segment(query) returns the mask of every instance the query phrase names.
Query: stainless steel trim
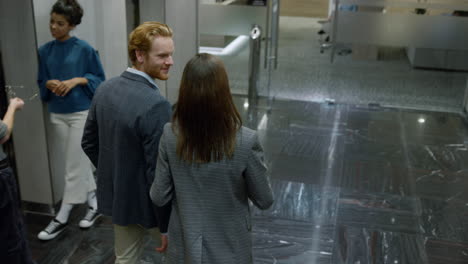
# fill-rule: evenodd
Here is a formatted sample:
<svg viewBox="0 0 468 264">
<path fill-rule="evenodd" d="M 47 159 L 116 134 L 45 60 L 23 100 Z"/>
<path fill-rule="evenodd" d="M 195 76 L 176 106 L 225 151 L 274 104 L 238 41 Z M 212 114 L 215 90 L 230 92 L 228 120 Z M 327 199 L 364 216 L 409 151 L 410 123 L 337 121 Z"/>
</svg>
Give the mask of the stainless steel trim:
<svg viewBox="0 0 468 264">
<path fill-rule="evenodd" d="M 332 14 L 332 31 L 331 38 L 330 42 L 332 43 L 332 47 L 330 55 L 330 62 L 333 63 L 334 61 L 335 54 L 336 50 L 336 43 L 337 33 L 338 21 L 339 5 L 340 0 L 333 0 L 335 1 L 335 5 L 334 10 Z"/>
<path fill-rule="evenodd" d="M 269 1 L 267 1 L 267 6 L 268 4 L 267 11 L 266 25 L 265 44 L 265 52 L 264 63 L 264 67 L 266 70 L 268 66 L 269 56 L 269 49 L 271 38 L 270 28 L 270 24 L 272 5 L 271 0 Z"/>
<path fill-rule="evenodd" d="M 279 33 L 279 29 L 280 11 L 280 0 L 276 0 L 277 2 L 277 6 L 276 10 L 277 10 L 276 14 L 276 18 L 275 20 L 276 24 L 274 30 L 275 34 L 274 41 L 274 68 L 276 71 L 278 64 L 278 47 Z"/>
</svg>

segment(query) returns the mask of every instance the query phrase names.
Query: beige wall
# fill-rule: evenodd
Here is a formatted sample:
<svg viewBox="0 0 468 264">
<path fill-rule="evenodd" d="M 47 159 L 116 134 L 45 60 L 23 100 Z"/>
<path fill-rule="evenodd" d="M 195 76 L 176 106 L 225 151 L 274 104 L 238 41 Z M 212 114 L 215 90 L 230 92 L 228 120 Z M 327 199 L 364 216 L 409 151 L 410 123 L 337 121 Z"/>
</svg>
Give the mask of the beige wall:
<svg viewBox="0 0 468 264">
<path fill-rule="evenodd" d="M 282 0 L 280 3 L 280 16 L 294 16 L 305 17 L 326 18 L 328 15 L 328 10 L 329 0 Z"/>
</svg>

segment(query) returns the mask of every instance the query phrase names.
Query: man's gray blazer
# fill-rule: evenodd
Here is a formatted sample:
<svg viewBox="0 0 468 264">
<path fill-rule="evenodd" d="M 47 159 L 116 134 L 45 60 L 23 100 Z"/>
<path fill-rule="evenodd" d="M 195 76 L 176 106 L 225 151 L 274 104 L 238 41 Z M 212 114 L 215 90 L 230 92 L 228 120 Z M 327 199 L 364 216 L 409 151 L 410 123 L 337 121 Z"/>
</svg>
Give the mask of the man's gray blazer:
<svg viewBox="0 0 468 264">
<path fill-rule="evenodd" d="M 191 165 L 179 159 L 176 153 L 176 137 L 173 132 L 170 124 L 166 124 L 161 138 L 155 180 L 151 188 L 151 198 L 158 205 L 164 205 L 172 200 L 172 211 L 169 226 L 169 245 L 167 255 L 168 263 L 193 264 L 204 263 L 221 264 L 241 264 L 252 263 L 251 225 L 248 199 L 250 199 L 258 208 L 265 209 L 272 205 L 273 199 L 269 180 L 266 174 L 266 168 L 263 161 L 263 151 L 255 131 L 242 127 L 238 133 L 236 141 L 236 146 L 233 158 L 220 161 L 195 165 Z"/>
<path fill-rule="evenodd" d="M 83 149 L 97 169 L 97 188 L 98 210 L 105 215 L 112 216 L 113 223 L 120 225 L 138 224 L 146 228 L 158 227 L 165 233 L 170 212 L 155 207 L 148 194 L 153 181 L 159 141 L 165 123 L 169 122 L 171 115 L 171 108 L 169 103 L 159 92 L 157 88 L 142 76 L 125 71 L 121 76 L 113 78 L 101 84 L 94 96 L 85 127 L 82 142 Z"/>
</svg>

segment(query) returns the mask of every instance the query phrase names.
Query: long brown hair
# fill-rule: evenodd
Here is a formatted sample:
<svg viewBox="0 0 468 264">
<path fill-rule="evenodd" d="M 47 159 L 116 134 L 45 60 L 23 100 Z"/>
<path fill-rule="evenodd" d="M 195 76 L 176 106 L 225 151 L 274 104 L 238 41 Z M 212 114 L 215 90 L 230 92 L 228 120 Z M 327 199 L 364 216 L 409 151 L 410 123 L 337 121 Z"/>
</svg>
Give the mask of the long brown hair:
<svg viewBox="0 0 468 264">
<path fill-rule="evenodd" d="M 220 59 L 210 54 L 202 53 L 193 57 L 187 64 L 184 69 L 180 87 L 178 100 L 173 117 L 174 130 L 177 135 L 177 142 L 176 153 L 181 159 L 190 163 L 194 162 L 199 163 L 207 163 L 211 161 L 219 161 L 225 158 L 232 158 L 234 151 L 236 140 L 236 134 L 242 125 L 242 120 L 233 102 L 230 91 L 228 77 L 224 65 Z"/>
</svg>

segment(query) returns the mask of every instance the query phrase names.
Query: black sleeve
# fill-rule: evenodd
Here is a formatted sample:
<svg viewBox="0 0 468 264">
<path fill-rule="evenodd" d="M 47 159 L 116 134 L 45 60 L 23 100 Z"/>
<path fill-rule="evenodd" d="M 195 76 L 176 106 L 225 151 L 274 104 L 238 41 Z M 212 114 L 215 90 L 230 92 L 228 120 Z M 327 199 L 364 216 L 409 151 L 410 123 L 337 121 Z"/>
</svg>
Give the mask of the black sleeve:
<svg viewBox="0 0 468 264">
<path fill-rule="evenodd" d="M 8 250 L 9 231 L 12 229 L 11 224 L 13 220 L 12 209 L 13 204 L 11 200 L 11 197 L 8 190 L 8 185 L 4 177 L 0 180 L 0 260 L 6 259 Z"/>
<path fill-rule="evenodd" d="M 167 204 L 161 207 L 159 207 L 155 205 L 153 205 L 156 215 L 158 223 L 158 227 L 159 227 L 161 233 L 167 233 L 168 229 L 168 227 L 171 211 L 172 206 L 172 202 L 168 202 Z"/>
<path fill-rule="evenodd" d="M 98 167 L 99 147 L 99 136 L 98 125 L 96 119 L 96 100 L 93 100 L 92 104 L 89 111 L 87 119 L 85 125 L 81 144 L 83 150 L 88 157 L 96 168 Z"/>
<path fill-rule="evenodd" d="M 146 176 L 148 184 L 148 197 L 149 195 L 149 190 L 155 178 L 155 173 L 156 163 L 158 156 L 159 142 L 163 132 L 164 125 L 170 121 L 171 115 L 171 107 L 168 101 L 164 101 L 151 108 L 150 110 L 141 121 L 139 125 L 139 130 L 141 133 L 144 155 L 147 166 L 146 171 Z M 157 219 L 159 228 L 162 233 L 166 233 L 167 231 L 168 224 L 171 211 L 171 205 L 170 203 L 162 207 L 153 206 L 154 211 Z"/>
<path fill-rule="evenodd" d="M 163 101 L 150 109 L 141 120 L 138 125 L 142 142 L 142 146 L 144 153 L 145 162 L 147 167 L 146 172 L 147 181 L 151 187 L 152 182 L 153 184 L 154 178 L 157 158 L 158 156 L 159 142 L 163 132 L 164 125 L 170 121 L 171 115 L 171 108 L 169 102 Z"/>
</svg>

